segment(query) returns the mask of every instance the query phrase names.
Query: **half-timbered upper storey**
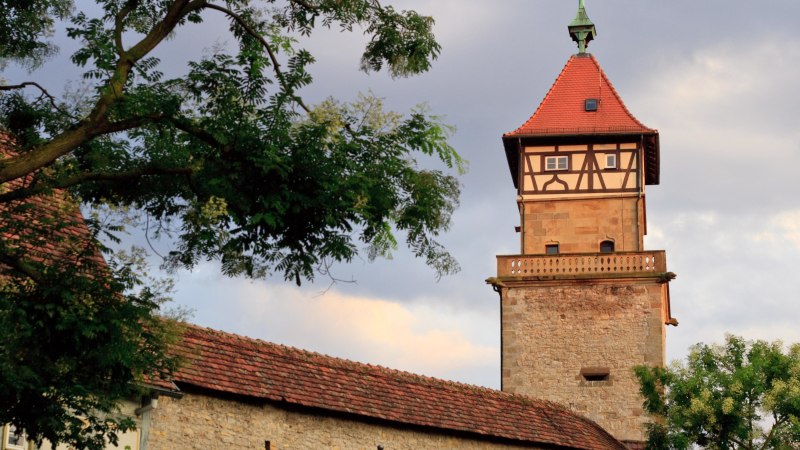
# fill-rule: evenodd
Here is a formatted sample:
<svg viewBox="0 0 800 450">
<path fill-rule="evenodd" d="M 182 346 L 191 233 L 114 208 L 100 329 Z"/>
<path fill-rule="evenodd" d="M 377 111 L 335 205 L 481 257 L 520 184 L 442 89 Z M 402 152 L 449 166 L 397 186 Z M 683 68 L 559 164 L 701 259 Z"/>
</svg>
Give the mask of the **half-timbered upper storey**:
<svg viewBox="0 0 800 450">
<path fill-rule="evenodd" d="M 571 57 L 534 114 L 519 128 L 504 135 L 503 140 L 511 174 L 520 195 L 530 198 L 548 198 L 570 196 L 588 197 L 642 192 L 644 184 L 659 184 L 659 149 L 658 132 L 639 122 L 626 107 L 594 57 L 587 53 L 580 53 Z"/>
</svg>

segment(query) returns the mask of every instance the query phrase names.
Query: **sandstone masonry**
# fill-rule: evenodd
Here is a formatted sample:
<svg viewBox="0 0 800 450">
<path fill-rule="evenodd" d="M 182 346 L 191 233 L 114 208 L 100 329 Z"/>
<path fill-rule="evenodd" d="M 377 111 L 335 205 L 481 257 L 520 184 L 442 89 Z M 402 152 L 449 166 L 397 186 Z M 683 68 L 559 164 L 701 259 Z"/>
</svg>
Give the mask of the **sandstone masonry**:
<svg viewBox="0 0 800 450">
<path fill-rule="evenodd" d="M 327 449 L 334 450 L 376 450 L 379 445 L 388 450 L 453 449 L 473 450 L 482 449 L 493 449 L 504 450 L 539 447 L 493 442 L 456 436 L 442 432 L 416 430 L 410 427 L 364 421 L 329 414 L 319 411 L 279 407 L 269 403 L 254 404 L 204 395 L 187 394 L 181 399 L 161 399 L 158 409 L 153 411 L 148 450 L 196 449 L 201 450 L 226 448 L 233 449 L 265 449 L 265 441 L 269 441 L 270 450 Z"/>
<path fill-rule="evenodd" d="M 647 421 L 632 368 L 637 365 L 664 365 L 664 358 L 666 285 L 655 278 L 606 280 L 569 280 L 509 283 L 502 291 L 502 387 L 504 391 L 558 402 L 578 413 L 597 422 L 620 440 L 640 441 L 645 439 L 642 425 Z"/>
</svg>

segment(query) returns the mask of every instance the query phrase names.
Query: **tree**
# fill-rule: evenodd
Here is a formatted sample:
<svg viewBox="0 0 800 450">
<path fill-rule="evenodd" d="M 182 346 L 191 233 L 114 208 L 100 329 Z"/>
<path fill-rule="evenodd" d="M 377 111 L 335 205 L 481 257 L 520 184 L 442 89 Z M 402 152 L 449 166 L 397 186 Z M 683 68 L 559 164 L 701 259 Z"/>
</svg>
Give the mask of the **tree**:
<svg viewBox="0 0 800 450">
<path fill-rule="evenodd" d="M 800 344 L 792 345 L 786 353 L 781 342 L 747 341 L 737 336 L 728 336 L 724 345 L 710 345 L 699 344 L 693 347 L 685 364 L 674 364 L 668 368 L 638 366 L 636 371 L 645 401 L 645 409 L 656 418 L 648 427 L 648 449 L 687 449 L 696 446 L 712 449 L 793 449 L 800 447 Z"/>
<path fill-rule="evenodd" d="M 47 209 L 46 220 L 30 215 L 38 204 L 80 202 L 85 211 L 111 210 L 138 213 L 147 234 L 166 236 L 174 245 L 163 264 L 168 268 L 192 267 L 202 260 L 220 260 L 224 274 L 258 277 L 276 272 L 299 284 L 338 261 L 349 261 L 362 251 L 371 259 L 389 255 L 397 246 L 396 233 L 404 233 L 407 245 L 440 275 L 458 270 L 457 263 L 434 238 L 448 227 L 459 197 L 459 184 L 452 174 L 418 166 L 416 155 L 432 155 L 457 172 L 463 171 L 463 161 L 447 141 L 450 129 L 422 108 L 403 115 L 383 111 L 381 100 L 367 95 L 349 104 L 330 99 L 314 107 L 306 104 L 299 93 L 313 80 L 306 68 L 315 58 L 297 44 L 317 27 L 361 28 L 369 36 L 360 67 L 366 72 L 386 69 L 396 78 L 426 71 L 441 49 L 431 33 L 432 19 L 411 11 L 399 11 L 373 0 L 96 0 L 102 11 L 96 18 L 72 8 L 72 0 L 0 0 L 0 61 L 22 63 L 33 69 L 56 49 L 50 39 L 58 20 L 69 20 L 68 35 L 83 45 L 70 59 L 85 70 L 88 96 L 58 99 L 36 80 L 0 81 L 0 126 L 13 137 L 0 156 L 0 236 L 13 238 L 0 246 L 3 282 L 0 323 L 11 327 L 20 339 L 3 336 L 0 367 L 0 422 L 11 422 L 34 437 L 93 449 L 131 424 L 112 418 L 113 404 L 147 376 L 167 376 L 174 366 L 163 344 L 170 333 L 157 331 L 160 293 L 148 287 L 126 261 L 106 266 L 95 259 L 102 246 L 95 237 L 120 229 L 90 217 L 88 240 L 66 231 L 81 227 L 69 213 Z M 153 54 L 172 35 L 213 15 L 226 17 L 237 46 L 188 63 L 186 72 L 173 77 L 163 75 Z M 54 341 L 96 349 L 87 364 Z M 58 249 L 59 256 L 36 254 L 37 242 Z M 88 427 L 66 419 L 77 414 L 91 419 Z M 37 368 L 37 357 L 48 361 L 48 370 Z M 26 412 L 25 405 L 43 405 L 34 412 Z"/>
</svg>

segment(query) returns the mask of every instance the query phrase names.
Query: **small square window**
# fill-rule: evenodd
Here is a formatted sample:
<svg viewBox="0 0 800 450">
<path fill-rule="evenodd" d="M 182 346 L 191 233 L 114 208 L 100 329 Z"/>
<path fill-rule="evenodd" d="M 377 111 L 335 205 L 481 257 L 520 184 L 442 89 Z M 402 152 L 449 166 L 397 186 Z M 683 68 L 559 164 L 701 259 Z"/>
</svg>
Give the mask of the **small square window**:
<svg viewBox="0 0 800 450">
<path fill-rule="evenodd" d="M 585 102 L 585 111 L 597 111 L 598 109 L 598 100 L 596 99 L 586 99 Z"/>
<path fill-rule="evenodd" d="M 606 161 L 605 168 L 608 169 L 616 169 L 617 167 L 617 155 L 615 154 L 606 154 Z"/>
<path fill-rule="evenodd" d="M 559 244 L 547 244 L 545 250 L 546 250 L 546 254 L 558 254 L 559 252 Z"/>
<path fill-rule="evenodd" d="M 547 171 L 564 170 L 568 170 L 569 166 L 568 161 L 568 156 L 549 156 L 545 158 L 545 168 Z"/>
</svg>

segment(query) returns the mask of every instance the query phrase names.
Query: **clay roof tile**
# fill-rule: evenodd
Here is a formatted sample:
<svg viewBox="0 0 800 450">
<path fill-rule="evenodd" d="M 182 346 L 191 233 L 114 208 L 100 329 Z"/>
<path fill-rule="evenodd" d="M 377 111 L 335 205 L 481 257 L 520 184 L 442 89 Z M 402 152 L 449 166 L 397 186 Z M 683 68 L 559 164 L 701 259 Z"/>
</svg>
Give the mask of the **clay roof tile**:
<svg viewBox="0 0 800 450">
<path fill-rule="evenodd" d="M 174 381 L 179 385 L 194 386 L 219 392 L 299 405 L 386 421 L 535 444 L 578 449 L 621 449 L 626 448 L 594 422 L 574 414 L 555 404 L 485 388 L 423 376 L 373 365 L 363 364 L 187 324 L 182 343 L 174 349 L 189 363 L 175 374 Z"/>
<path fill-rule="evenodd" d="M 634 117 L 627 108 L 595 58 L 590 53 L 571 57 L 535 112 L 525 123 L 515 130 L 504 135 L 506 137 L 541 136 L 550 135 L 603 134 L 652 133 L 656 131 L 648 128 Z M 588 99 L 598 99 L 597 111 L 586 111 L 584 103 Z"/>
</svg>

